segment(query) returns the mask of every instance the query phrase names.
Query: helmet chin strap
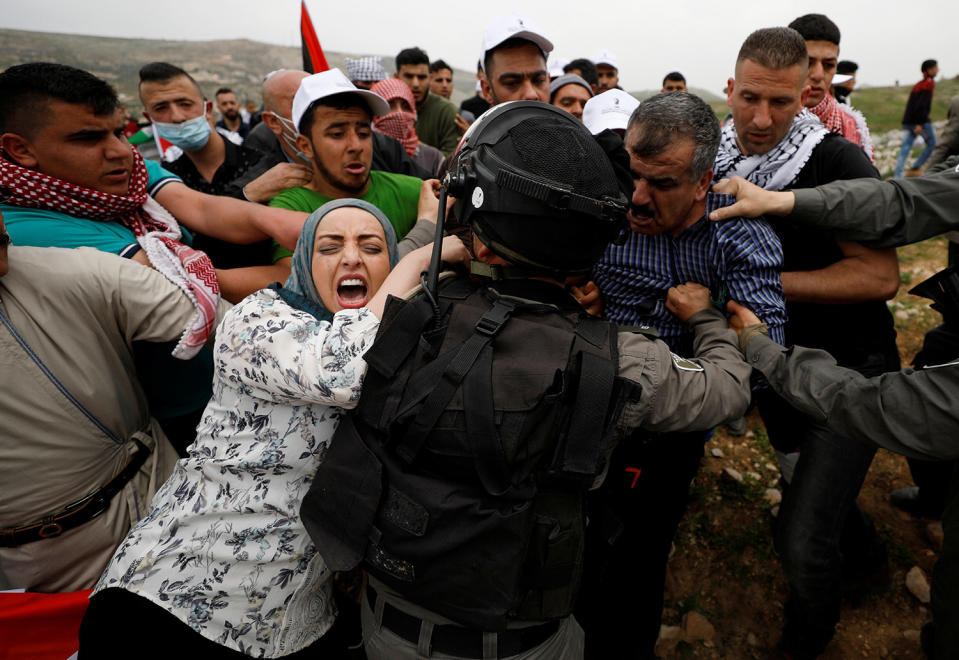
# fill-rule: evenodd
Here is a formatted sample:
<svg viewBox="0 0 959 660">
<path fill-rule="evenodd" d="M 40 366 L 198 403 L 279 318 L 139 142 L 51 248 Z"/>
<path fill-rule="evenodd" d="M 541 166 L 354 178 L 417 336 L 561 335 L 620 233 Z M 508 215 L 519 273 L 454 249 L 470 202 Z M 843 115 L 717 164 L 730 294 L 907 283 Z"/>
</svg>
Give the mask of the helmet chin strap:
<svg viewBox="0 0 959 660">
<path fill-rule="evenodd" d="M 433 247 L 429 269 L 421 273 L 421 281 L 425 294 L 430 301 L 434 314 L 434 326 L 438 328 L 441 322 L 439 306 L 437 300 L 438 282 L 442 256 L 442 244 L 444 236 L 444 224 L 448 194 L 447 188 L 449 181 L 449 174 L 447 174 L 440 189 L 439 201 Z"/>
</svg>

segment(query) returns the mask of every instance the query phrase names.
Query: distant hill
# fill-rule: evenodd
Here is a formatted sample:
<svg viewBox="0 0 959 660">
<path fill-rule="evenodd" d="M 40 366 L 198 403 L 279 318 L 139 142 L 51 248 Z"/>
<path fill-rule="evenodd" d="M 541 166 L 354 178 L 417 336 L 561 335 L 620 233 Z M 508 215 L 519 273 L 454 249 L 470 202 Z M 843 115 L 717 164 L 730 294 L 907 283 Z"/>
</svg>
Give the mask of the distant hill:
<svg viewBox="0 0 959 660">
<path fill-rule="evenodd" d="M 249 40 L 179 41 L 131 39 L 0 29 L 0 71 L 12 65 L 33 61 L 52 61 L 85 69 L 113 84 L 130 110 L 139 116 L 142 107 L 137 96 L 138 69 L 144 64 L 153 61 L 167 61 L 183 68 L 191 74 L 210 98 L 218 87 L 233 88 L 241 101 L 248 98 L 260 103 L 260 84 L 266 73 L 281 68 L 302 68 L 301 48 L 274 45 Z M 475 92 L 475 73 L 455 69 L 452 101 L 457 104 Z M 345 70 L 344 57 L 370 55 L 324 51 L 330 65 Z M 383 56 L 383 63 L 388 73 L 392 73 L 393 59 L 392 55 Z"/>
</svg>

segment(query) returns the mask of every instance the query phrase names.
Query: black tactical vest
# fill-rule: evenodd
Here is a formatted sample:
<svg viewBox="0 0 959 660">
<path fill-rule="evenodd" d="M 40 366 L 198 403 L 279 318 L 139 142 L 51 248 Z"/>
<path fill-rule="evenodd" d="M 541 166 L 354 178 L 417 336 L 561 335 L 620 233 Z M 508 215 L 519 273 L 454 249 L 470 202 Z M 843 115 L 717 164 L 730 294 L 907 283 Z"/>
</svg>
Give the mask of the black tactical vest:
<svg viewBox="0 0 959 660">
<path fill-rule="evenodd" d="M 610 449 L 611 429 L 622 405 L 623 387 L 617 377 L 616 329 L 610 323 L 585 315 L 570 295 L 555 285 L 531 280 L 498 282 L 484 287 L 461 278 L 441 284 L 437 310 L 422 294 L 409 302 L 391 298 L 374 344 L 365 356 L 369 367 L 356 413 L 343 417 L 301 509 L 302 519 L 331 570 L 347 570 L 361 563 L 373 575 L 412 602 L 472 628 L 501 631 L 510 620 L 542 621 L 570 614 L 582 572 L 586 493 L 603 469 Z"/>
</svg>

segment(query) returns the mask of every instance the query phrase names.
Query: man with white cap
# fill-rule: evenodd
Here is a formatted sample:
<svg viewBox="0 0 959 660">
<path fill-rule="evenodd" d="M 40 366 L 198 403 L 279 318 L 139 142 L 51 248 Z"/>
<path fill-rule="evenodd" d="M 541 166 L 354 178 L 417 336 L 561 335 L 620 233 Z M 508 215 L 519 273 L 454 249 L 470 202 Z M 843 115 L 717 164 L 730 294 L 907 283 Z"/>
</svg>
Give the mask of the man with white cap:
<svg viewBox="0 0 959 660">
<path fill-rule="evenodd" d="M 310 166 L 296 145 L 297 130 L 292 119 L 292 104 L 301 80 L 311 75 L 301 70 L 281 69 L 266 75 L 261 90 L 263 101 L 262 121 L 251 130 L 244 144 L 269 156 L 272 164 L 293 163 Z M 423 179 L 429 178 L 431 173 L 417 165 L 407 154 L 399 142 L 381 133 L 374 133 L 373 140 L 371 169 L 413 176 Z M 351 75 L 372 75 L 368 73 L 358 72 L 354 65 Z M 347 58 L 349 68 L 351 58 Z M 364 60 L 377 58 L 359 58 Z"/>
<path fill-rule="evenodd" d="M 485 75 L 481 80 L 483 97 L 493 105 L 514 100 L 533 100 L 549 103 L 549 76 L 545 62 L 554 45 L 537 26 L 523 17 L 515 15 L 505 15 L 488 24 L 483 36 L 481 64 Z"/>
<path fill-rule="evenodd" d="M 390 111 L 389 104 L 380 96 L 370 91 L 356 88 L 338 68 L 303 78 L 293 100 L 292 118 L 297 131 L 296 146 L 311 162 L 313 177 L 309 184 L 288 190 L 273 198 L 269 205 L 310 213 L 330 200 L 349 197 L 366 200 L 381 209 L 392 223 L 399 238 L 404 237 L 415 224 L 422 181 L 414 177 L 371 170 L 372 144 L 372 117 L 384 115 Z M 277 245 L 276 255 L 292 256 L 288 251 Z"/>
<path fill-rule="evenodd" d="M 619 84 L 618 66 L 617 59 L 614 53 L 607 49 L 602 49 L 595 54 L 590 58 L 597 67 L 598 75 L 598 88 L 597 93 L 601 93 L 611 89 L 620 89 Z"/>
<path fill-rule="evenodd" d="M 582 115 L 583 122 L 593 135 L 597 135 L 603 131 L 609 129 L 624 137 L 630 117 L 640 102 L 628 93 L 618 89 L 611 89 L 593 97 L 586 102 Z"/>
</svg>

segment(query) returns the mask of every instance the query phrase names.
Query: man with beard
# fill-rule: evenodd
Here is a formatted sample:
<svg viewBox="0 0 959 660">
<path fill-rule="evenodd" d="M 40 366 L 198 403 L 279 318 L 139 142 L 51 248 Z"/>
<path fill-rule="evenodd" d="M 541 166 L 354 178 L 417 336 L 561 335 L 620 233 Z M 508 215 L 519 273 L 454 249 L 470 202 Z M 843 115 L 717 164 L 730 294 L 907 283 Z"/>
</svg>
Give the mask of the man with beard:
<svg viewBox="0 0 959 660">
<path fill-rule="evenodd" d="M 403 238 L 416 222 L 422 181 L 414 177 L 371 170 L 372 142 L 371 118 L 389 113 L 389 104 L 380 96 L 370 91 L 357 89 L 337 68 L 303 78 L 292 104 L 292 120 L 299 133 L 296 138 L 296 146 L 310 161 L 314 176 L 310 182 L 281 193 L 270 202 L 271 206 L 310 213 L 330 200 L 349 197 L 363 199 L 380 208 L 392 223 L 399 239 Z M 274 255 L 292 256 L 285 248 L 277 247 Z"/>
<path fill-rule="evenodd" d="M 239 139 L 238 145 L 245 140 L 250 129 L 249 124 L 240 116 L 240 106 L 233 90 L 224 87 L 217 90 L 215 94 L 217 109 L 221 115 L 221 119 L 216 122 L 217 131 L 224 131 L 230 134 L 235 134 Z M 228 134 L 227 138 L 236 141 L 232 136 Z"/>
<path fill-rule="evenodd" d="M 484 75 L 480 79 L 483 97 L 492 105 L 517 100 L 533 100 L 548 103 L 550 79 L 546 64 L 547 55 L 553 50 L 553 45 L 538 28 L 525 18 L 514 15 L 506 15 L 490 23 L 484 32 L 481 63 Z"/>
</svg>

